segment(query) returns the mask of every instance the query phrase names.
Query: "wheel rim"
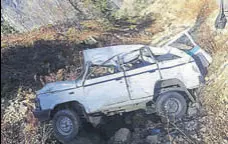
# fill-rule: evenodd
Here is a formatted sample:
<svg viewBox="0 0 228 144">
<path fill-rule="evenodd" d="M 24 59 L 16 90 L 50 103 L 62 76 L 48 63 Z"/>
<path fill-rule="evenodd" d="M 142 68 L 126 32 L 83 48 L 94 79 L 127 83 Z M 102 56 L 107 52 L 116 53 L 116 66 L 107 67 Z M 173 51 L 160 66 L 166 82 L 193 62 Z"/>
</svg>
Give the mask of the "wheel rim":
<svg viewBox="0 0 228 144">
<path fill-rule="evenodd" d="M 73 124 L 72 120 L 68 117 L 64 116 L 60 116 L 57 120 L 56 126 L 59 133 L 63 135 L 68 135 L 72 133 L 73 129 Z"/>
<path fill-rule="evenodd" d="M 180 109 L 180 107 L 181 103 L 175 98 L 169 98 L 165 103 L 165 105 L 164 103 L 166 114 L 167 112 L 170 116 L 171 113 L 171 115 L 175 115 L 179 113 Z"/>
</svg>

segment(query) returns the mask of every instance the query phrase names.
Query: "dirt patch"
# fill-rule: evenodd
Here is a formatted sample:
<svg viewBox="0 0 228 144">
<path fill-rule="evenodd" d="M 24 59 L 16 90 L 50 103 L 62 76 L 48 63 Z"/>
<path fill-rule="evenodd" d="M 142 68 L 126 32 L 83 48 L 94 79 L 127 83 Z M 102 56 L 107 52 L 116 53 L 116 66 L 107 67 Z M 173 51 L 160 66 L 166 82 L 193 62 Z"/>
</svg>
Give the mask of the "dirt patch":
<svg viewBox="0 0 228 144">
<path fill-rule="evenodd" d="M 20 46 L 1 49 L 2 54 L 1 61 L 1 79 L 2 79 L 1 83 L 2 95 L 9 95 L 13 92 L 11 88 L 16 89 L 21 86 L 28 88 L 40 88 L 42 85 L 38 82 L 41 75 L 42 76 L 49 75 L 52 73 L 57 73 L 59 69 L 64 69 L 64 73 L 76 71 L 77 70 L 72 69 L 72 65 L 75 69 L 81 66 L 80 61 L 79 51 L 86 47 L 90 47 L 83 44 L 79 44 L 75 45 L 65 41 L 46 41 L 36 41 L 33 46 L 29 47 Z M 67 79 L 67 76 L 62 76 L 65 77 L 58 80 L 62 80 Z"/>
<path fill-rule="evenodd" d="M 153 40 L 155 44 L 163 37 L 174 32 L 178 29 L 184 29 L 183 26 L 189 26 L 197 20 L 195 27 L 194 36 L 201 47 L 213 53 L 215 61 L 210 69 L 208 80 L 208 85 L 203 94 L 202 101 L 205 108 L 205 113 L 197 117 L 189 117 L 177 123 L 166 125 L 160 123 L 160 121 L 153 122 L 154 116 L 150 117 L 142 116 L 133 116 L 129 127 L 129 123 L 123 122 L 123 117 L 111 118 L 107 120 L 107 124 L 95 129 L 89 126 L 82 133 L 82 138 L 89 134 L 89 137 L 102 137 L 100 143 L 109 139 L 119 128 L 127 126 L 131 131 L 133 135 L 132 141 L 136 143 L 145 143 L 146 137 L 151 134 L 152 129 L 163 129 L 162 133 L 160 138 L 165 142 L 188 143 L 218 143 L 227 142 L 227 132 L 225 128 L 227 121 L 227 84 L 227 70 L 219 67 L 228 57 L 223 53 L 227 51 L 227 37 L 223 31 L 221 36 L 211 28 L 214 23 L 214 18 L 216 14 L 212 17 L 210 14 L 214 7 L 210 5 L 203 7 L 201 1 L 197 7 L 192 6 L 199 1 L 191 0 L 190 5 L 187 1 L 183 4 L 174 6 L 171 11 L 167 11 L 166 15 L 156 14 L 156 21 L 149 20 L 139 24 L 130 22 L 122 24 L 121 21 L 117 25 L 107 24 L 97 21 L 86 21 L 77 26 L 73 24 L 64 26 L 49 26 L 24 34 L 9 35 L 1 38 L 2 42 L 1 57 L 1 89 L 2 125 L 1 132 L 3 143 L 57 143 L 52 134 L 52 127 L 48 124 L 38 124 L 37 120 L 32 115 L 31 111 L 34 106 L 33 100 L 34 96 L 34 91 L 42 87 L 43 83 L 64 80 L 75 79 L 81 71 L 81 62 L 80 51 L 84 49 L 98 47 L 121 44 L 148 44 Z M 91 37 L 97 41 L 93 44 L 87 44 L 86 40 Z M 157 3 L 157 12 L 160 8 L 165 9 L 164 4 Z M 108 127 L 115 122 L 120 125 L 114 127 Z M 183 12 L 181 7 L 187 7 Z M 205 11 L 200 11 L 201 8 L 205 8 Z M 207 16 L 210 19 L 208 24 L 204 24 L 208 22 Z M 93 134 L 99 132 L 99 136 Z M 184 14 L 188 13 L 189 17 Z M 170 1 L 167 6 L 173 1 Z"/>
</svg>

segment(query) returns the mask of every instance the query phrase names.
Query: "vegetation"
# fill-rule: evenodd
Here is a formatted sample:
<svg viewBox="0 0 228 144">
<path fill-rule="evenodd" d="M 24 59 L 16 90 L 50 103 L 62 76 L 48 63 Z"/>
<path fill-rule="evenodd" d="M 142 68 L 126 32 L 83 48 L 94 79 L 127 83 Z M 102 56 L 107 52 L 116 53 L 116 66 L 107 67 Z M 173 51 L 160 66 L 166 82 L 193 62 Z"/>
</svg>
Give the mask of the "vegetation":
<svg viewBox="0 0 228 144">
<path fill-rule="evenodd" d="M 19 31 L 16 31 L 12 26 L 11 27 L 7 21 L 3 21 L 5 22 L 1 22 L 1 33 L 2 35 L 16 33 Z"/>
<path fill-rule="evenodd" d="M 228 115 L 227 111 L 228 95 L 227 83 L 228 71 L 227 67 L 228 63 L 228 57 L 227 53 L 228 49 L 228 29 L 221 31 L 213 29 L 214 19 L 217 15 L 214 11 L 214 3 L 202 5 L 202 3 L 207 1 L 190 0 L 192 4 L 186 5 L 181 5 L 183 12 L 178 12 L 176 8 L 171 6 L 174 14 L 166 13 L 164 11 L 156 13 L 151 12 L 142 17 L 140 13 L 132 14 L 125 8 L 120 11 L 116 11 L 110 14 L 107 1 L 102 0 L 100 1 L 93 1 L 96 7 L 109 16 L 109 19 L 103 18 L 99 20 L 87 20 L 80 23 L 81 29 L 75 26 L 65 27 L 61 25 L 56 26 L 52 25 L 42 27 L 26 33 L 18 33 L 6 23 L 1 24 L 1 34 L 3 34 L 1 41 L 1 80 L 2 78 L 1 87 L 1 139 L 3 144 L 14 143 L 32 144 L 33 143 L 57 143 L 53 137 L 51 128 L 49 124 L 39 124 L 37 120 L 33 117 L 32 110 L 34 107 L 35 90 L 39 89 L 44 83 L 59 80 L 68 80 L 76 78 L 81 69 L 81 61 L 80 53 L 83 49 L 97 47 L 121 44 L 149 44 L 153 41 L 166 37 L 168 33 L 177 27 L 183 27 L 182 23 L 187 24 L 197 19 L 193 34 L 197 39 L 197 43 L 203 48 L 211 53 L 213 57 L 213 62 L 209 70 L 209 73 L 206 79 L 206 87 L 202 90 L 200 98 L 203 105 L 204 111 L 203 116 L 200 116 L 201 126 L 206 129 L 198 131 L 203 138 L 204 143 L 226 143 L 228 142 L 224 139 L 228 137 L 228 127 L 227 123 Z M 146 5 L 140 5 L 146 1 L 137 1 L 134 7 L 140 9 L 144 9 Z M 98 42 L 91 45 L 86 43 L 91 37 Z"/>
</svg>

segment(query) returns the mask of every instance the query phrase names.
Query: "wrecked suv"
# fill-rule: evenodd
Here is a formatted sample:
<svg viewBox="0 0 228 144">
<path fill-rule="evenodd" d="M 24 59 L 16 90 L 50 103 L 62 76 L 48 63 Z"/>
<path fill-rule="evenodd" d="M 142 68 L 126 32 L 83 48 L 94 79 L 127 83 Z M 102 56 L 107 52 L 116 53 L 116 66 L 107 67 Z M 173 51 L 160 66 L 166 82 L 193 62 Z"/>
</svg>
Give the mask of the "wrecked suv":
<svg viewBox="0 0 228 144">
<path fill-rule="evenodd" d="M 142 45 L 120 45 L 101 48 L 88 49 L 83 51 L 84 61 L 84 70 L 80 76 L 75 80 L 71 81 L 64 81 L 46 84 L 41 90 L 37 91 L 36 106 L 34 113 L 35 117 L 42 121 L 52 120 L 55 134 L 60 141 L 70 141 L 78 134 L 82 121 L 86 121 L 95 124 L 101 116 L 109 116 L 137 110 L 144 110 L 148 113 L 156 113 L 161 116 L 172 116 L 180 119 L 186 112 L 189 105 L 196 102 L 196 96 L 193 92 L 203 83 L 207 68 L 211 61 L 211 57 L 196 44 L 188 33 L 184 32 L 185 37 L 190 39 L 189 44 L 185 45 L 172 41 L 166 45 L 161 47 L 154 47 Z M 180 36 L 175 39 L 180 38 Z"/>
</svg>

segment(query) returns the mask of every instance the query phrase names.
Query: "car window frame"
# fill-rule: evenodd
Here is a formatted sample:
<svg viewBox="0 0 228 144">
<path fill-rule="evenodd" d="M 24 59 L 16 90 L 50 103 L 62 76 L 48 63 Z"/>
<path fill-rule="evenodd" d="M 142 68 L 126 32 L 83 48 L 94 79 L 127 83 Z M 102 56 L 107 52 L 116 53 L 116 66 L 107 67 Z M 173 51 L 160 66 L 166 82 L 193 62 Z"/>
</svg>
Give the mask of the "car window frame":
<svg viewBox="0 0 228 144">
<path fill-rule="evenodd" d="M 90 78 L 91 74 L 94 74 L 92 73 L 96 70 L 94 70 L 91 72 L 90 73 L 90 68 L 95 67 L 93 66 L 97 66 L 100 67 L 98 66 L 103 67 L 107 67 L 107 68 L 112 66 L 115 67 L 115 65 L 90 65 L 87 77 L 85 78 L 88 80 L 99 78 L 107 76 L 121 72 L 121 71 L 118 70 L 118 72 L 115 72 L 115 69 L 114 72 L 115 73 L 105 74 L 102 76 L 101 76 Z"/>
<path fill-rule="evenodd" d="M 123 63 L 122 56 L 121 59 L 120 57 L 121 61 L 120 65 L 122 70 L 125 71 L 129 71 L 137 69 L 148 66 L 152 65 L 157 64 L 157 61 L 153 55 L 153 54 L 149 48 L 149 47 L 144 46 L 144 47 L 141 48 L 137 50 L 134 50 L 125 54 L 126 55 L 132 53 L 136 51 L 139 51 L 139 55 L 140 54 L 138 58 L 140 57 L 142 61 L 146 62 L 143 58 L 142 52 L 143 54 L 142 50 L 146 49 L 149 53 L 150 58 L 155 61 L 153 62 L 155 63 L 151 63 L 148 65 L 144 65 L 140 67 L 127 70 L 125 70 L 123 65 L 127 63 Z"/>
<path fill-rule="evenodd" d="M 93 65 L 92 62 L 90 62 L 87 68 L 87 74 L 85 74 L 85 78 L 84 81 L 88 80 L 92 80 L 93 79 L 99 78 L 107 76 L 112 75 L 112 74 L 104 75 L 104 76 L 97 77 L 90 79 L 89 79 L 89 75 L 90 76 L 92 72 L 90 72 L 90 69 L 92 66 Z M 118 59 L 116 64 L 118 65 L 116 67 L 118 68 L 118 72 L 114 73 L 113 74 L 116 74 L 122 72 L 122 70 L 119 63 L 119 61 Z M 118 56 L 113 56 L 113 57 L 104 62 L 105 63 L 100 64 L 100 66 L 109 66 L 104 64 L 106 63 L 112 59 L 116 57 L 118 58 Z M 114 65 L 113 65 L 114 67 L 116 66 Z"/>
<path fill-rule="evenodd" d="M 174 56 L 177 58 L 168 59 L 160 60 L 156 57 L 163 56 L 161 55 L 155 55 L 155 58 L 158 63 L 166 61 L 177 60 L 177 59 L 181 59 L 182 57 L 179 56 L 171 53 L 167 53 Z M 165 55 L 167 54 L 162 54 Z"/>
</svg>

